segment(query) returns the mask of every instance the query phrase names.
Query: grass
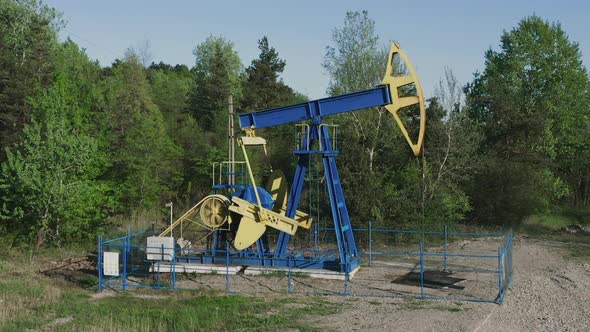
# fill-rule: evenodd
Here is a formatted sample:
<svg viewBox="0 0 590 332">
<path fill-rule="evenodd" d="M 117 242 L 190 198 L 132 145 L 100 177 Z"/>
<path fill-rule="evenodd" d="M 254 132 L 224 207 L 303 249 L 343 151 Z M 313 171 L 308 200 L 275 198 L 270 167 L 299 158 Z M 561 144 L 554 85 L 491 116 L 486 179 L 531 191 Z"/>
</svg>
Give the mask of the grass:
<svg viewBox="0 0 590 332">
<path fill-rule="evenodd" d="M 590 209 L 583 209 L 564 208 L 556 210 L 552 213 L 531 215 L 524 221 L 523 226 L 534 227 L 549 230 L 559 230 L 563 227 L 577 224 L 585 226 L 590 226 Z"/>
<path fill-rule="evenodd" d="M 586 233 L 569 234 L 562 231 L 561 228 L 572 225 L 581 225 L 590 231 L 590 209 L 563 209 L 550 214 L 540 214 L 529 216 L 517 230 L 517 232 L 538 240 L 556 242 L 566 249 L 568 253 L 567 257 L 578 260 L 585 261 L 590 260 L 590 234 Z"/>
<path fill-rule="evenodd" d="M 7 331 L 46 330 L 65 331 L 198 331 L 254 330 L 258 331 L 294 329 L 302 331 L 315 330 L 312 326 L 307 325 L 302 317 L 318 315 L 326 315 L 337 311 L 337 305 L 321 298 L 313 297 L 277 297 L 273 298 L 227 295 L 218 292 L 201 290 L 168 292 L 158 291 L 137 291 L 121 293 L 111 293 L 97 296 L 95 287 L 85 289 L 86 285 L 92 284 L 94 278 L 90 275 L 72 282 L 56 277 L 49 277 L 39 272 L 43 259 L 31 261 L 24 255 L 1 255 L 0 266 L 0 330 Z"/>
<path fill-rule="evenodd" d="M 536 214 L 528 217 L 524 222 L 525 226 L 541 228 L 548 230 L 556 231 L 562 228 L 576 223 L 576 221 L 564 215 L 556 214 Z"/>
</svg>

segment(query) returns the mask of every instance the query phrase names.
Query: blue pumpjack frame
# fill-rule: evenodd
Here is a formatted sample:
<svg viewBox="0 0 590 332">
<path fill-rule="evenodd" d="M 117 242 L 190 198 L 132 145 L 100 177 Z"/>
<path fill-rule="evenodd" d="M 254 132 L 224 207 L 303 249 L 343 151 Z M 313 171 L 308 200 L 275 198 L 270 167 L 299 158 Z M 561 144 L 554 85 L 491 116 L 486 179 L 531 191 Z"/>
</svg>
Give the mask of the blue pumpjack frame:
<svg viewBox="0 0 590 332">
<path fill-rule="evenodd" d="M 318 124 L 322 122 L 320 118 L 337 114 L 345 113 L 367 108 L 387 105 L 391 103 L 391 97 L 388 85 L 381 85 L 373 89 L 320 99 L 303 103 L 245 114 L 238 115 L 241 129 L 250 128 L 254 128 L 258 129 L 311 120 Z"/>
<path fill-rule="evenodd" d="M 338 258 L 330 257 L 321 257 L 311 260 L 307 257 L 299 256 L 291 257 L 287 250 L 291 235 L 280 231 L 274 253 L 255 257 L 242 257 L 231 260 L 240 263 L 252 263 L 265 266 L 285 266 L 301 268 L 320 268 L 348 273 L 360 265 L 359 253 L 354 239 L 354 235 L 335 159 L 339 152 L 333 148 L 328 127 L 323 124 L 323 118 L 327 116 L 391 104 L 390 88 L 386 85 L 382 85 L 373 89 L 332 97 L 324 98 L 299 104 L 239 115 L 240 128 L 265 128 L 303 121 L 311 121 L 302 138 L 301 149 L 293 152 L 299 157 L 287 205 L 286 217 L 294 218 L 298 208 L 310 158 L 312 154 L 321 155 L 329 194 L 335 233 L 338 244 Z"/>
<path fill-rule="evenodd" d="M 386 105 L 391 103 L 390 89 L 386 84 L 373 89 L 332 97 L 325 98 L 294 105 L 239 115 L 241 129 L 252 128 L 265 128 L 303 121 L 311 121 L 311 125 L 306 127 L 301 144 L 301 149 L 294 152 L 299 158 L 287 205 L 286 217 L 294 218 L 299 205 L 305 177 L 309 163 L 309 159 L 312 154 L 317 154 L 322 156 L 325 175 L 330 201 L 335 233 L 338 244 L 338 259 L 323 257 L 313 267 L 346 272 L 350 272 L 360 264 L 359 256 L 340 178 L 338 172 L 335 157 L 339 154 L 333 147 L 327 126 L 323 125 L 323 117 L 357 110 Z M 309 264 L 310 260 L 303 257 L 289 257 L 287 251 L 291 235 L 280 231 L 275 251 L 268 265 L 298 267 Z"/>
<path fill-rule="evenodd" d="M 298 268 L 317 268 L 348 273 L 360 265 L 359 253 L 356 246 L 354 235 L 335 159 L 338 154 L 333 148 L 328 128 L 323 122 L 323 117 L 390 104 L 392 99 L 387 84 L 371 89 L 338 96 L 325 98 L 294 105 L 238 115 L 241 129 L 254 128 L 265 128 L 305 121 L 311 121 L 302 138 L 300 150 L 293 151 L 299 158 L 287 205 L 286 216 L 293 218 L 298 208 L 310 157 L 314 154 L 321 155 L 329 194 L 335 233 L 338 244 L 337 257 L 331 256 L 306 257 L 302 254 L 296 255 L 287 251 L 291 235 L 280 231 L 274 253 L 270 251 L 263 240 L 257 241 L 257 251 L 244 250 L 230 256 L 231 262 L 236 264 Z M 213 253 L 193 256 L 176 256 L 177 262 L 209 264 L 224 261 L 226 255 L 221 256 L 223 241 L 214 233 Z M 218 188 L 226 187 L 220 184 Z"/>
<path fill-rule="evenodd" d="M 295 215 L 299 205 L 310 156 L 315 153 L 322 156 L 326 180 L 329 194 L 335 233 L 338 244 L 337 256 L 307 257 L 303 255 L 298 255 L 288 252 L 288 247 L 291 236 L 287 233 L 280 232 L 274 252 L 263 251 L 258 243 L 256 251 L 242 251 L 238 254 L 233 254 L 230 258 L 232 263 L 248 265 L 300 268 L 311 268 L 331 270 L 348 273 L 360 265 L 360 261 L 340 179 L 337 169 L 335 157 L 339 154 L 337 150 L 333 150 L 328 127 L 319 123 L 312 123 L 306 130 L 302 138 L 301 149 L 293 151 L 299 158 L 287 205 L 286 215 L 292 219 Z M 214 254 L 210 256 L 206 255 L 177 257 L 178 262 L 189 263 L 214 263 L 222 261 L 225 257 L 218 257 Z M 217 239 L 216 247 L 221 241 Z"/>
<path fill-rule="evenodd" d="M 324 260 L 322 268 L 332 270 L 337 270 L 341 272 L 349 272 L 360 264 L 359 257 L 340 179 L 337 169 L 335 157 L 339 154 L 337 150 L 333 150 L 328 127 L 314 122 L 311 126 L 306 128 L 303 137 L 303 141 L 300 149 L 293 152 L 300 156 L 287 206 L 287 216 L 291 218 L 295 216 L 299 203 L 309 160 L 311 154 L 318 154 L 322 156 L 327 185 L 330 201 L 335 233 L 338 245 L 339 259 L 328 259 Z M 290 237 L 288 233 L 280 232 L 274 254 L 275 259 L 286 258 Z M 313 149 L 316 144 L 317 151 Z M 297 263 L 297 258 L 292 260 Z"/>
</svg>

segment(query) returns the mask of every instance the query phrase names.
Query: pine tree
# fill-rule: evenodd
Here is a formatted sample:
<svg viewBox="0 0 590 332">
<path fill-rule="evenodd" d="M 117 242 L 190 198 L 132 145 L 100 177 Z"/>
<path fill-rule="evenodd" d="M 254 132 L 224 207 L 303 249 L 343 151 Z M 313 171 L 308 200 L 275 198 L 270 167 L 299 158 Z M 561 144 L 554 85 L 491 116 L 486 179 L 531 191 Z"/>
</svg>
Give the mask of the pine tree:
<svg viewBox="0 0 590 332">
<path fill-rule="evenodd" d="M 230 94 L 237 100 L 241 94 L 240 73 L 242 70 L 242 66 L 239 56 L 233 48 L 233 44 L 222 37 L 215 37 L 211 36 L 204 42 L 198 45 L 194 52 L 196 59 L 196 65 L 192 70 L 194 74 L 194 89 L 190 95 L 189 109 L 197 121 L 205 131 L 213 131 L 217 124 L 223 127 L 227 119 L 227 101 Z"/>
<path fill-rule="evenodd" d="M 144 68 L 134 53 L 128 53 L 125 61 L 115 68 L 115 79 L 109 85 L 114 86 L 112 99 L 109 112 L 110 136 L 110 153 L 112 162 L 108 176 L 116 185 L 120 194 L 120 201 L 127 212 L 137 208 L 147 208 L 155 206 L 162 200 L 167 199 L 173 194 L 171 190 L 178 185 L 179 177 L 177 163 L 180 157 L 181 152 L 168 135 L 161 112 L 151 99 L 150 88 Z"/>
<path fill-rule="evenodd" d="M 284 70 L 286 63 L 283 59 L 279 58 L 278 52 L 274 48 L 269 46 L 268 38 L 265 36 L 258 41 L 260 53 L 258 58 L 252 61 L 251 65 L 246 70 L 246 80 L 244 86 L 244 99 L 242 103 L 242 108 L 251 111 L 259 110 L 284 105 L 294 101 L 295 97 L 293 90 L 282 82 L 280 75 Z"/>
</svg>

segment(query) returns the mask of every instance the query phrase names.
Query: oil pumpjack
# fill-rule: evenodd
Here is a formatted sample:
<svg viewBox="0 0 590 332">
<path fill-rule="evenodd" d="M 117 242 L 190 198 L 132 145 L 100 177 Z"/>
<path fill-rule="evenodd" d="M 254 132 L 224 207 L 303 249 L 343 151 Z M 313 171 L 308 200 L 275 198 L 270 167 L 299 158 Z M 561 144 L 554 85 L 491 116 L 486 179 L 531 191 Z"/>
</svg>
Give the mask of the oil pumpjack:
<svg viewBox="0 0 590 332">
<path fill-rule="evenodd" d="M 175 259 L 179 262 L 209 264 L 226 260 L 226 243 L 230 242 L 235 250 L 229 258 L 233 264 L 275 267 L 311 268 L 350 272 L 361 264 L 340 178 L 337 168 L 336 157 L 340 152 L 334 148 L 328 125 L 323 120 L 333 115 L 375 107 L 382 107 L 392 115 L 415 156 L 420 153 L 424 138 L 426 118 L 422 88 L 413 66 L 398 44 L 392 43 L 388 56 L 385 76 L 381 84 L 373 89 L 309 101 L 298 104 L 239 115 L 239 125 L 244 134 L 236 140 L 242 151 L 244 161 L 234 162 L 233 111 L 230 98 L 229 143 L 230 161 L 213 166 L 213 188 L 225 190 L 226 194 L 213 194 L 202 199 L 159 235 L 163 237 L 168 236 L 174 228 L 179 227 L 188 222 L 197 223 L 209 231 L 208 248 L 196 254 L 178 255 Z M 337 255 L 328 257 L 295 255 L 288 250 L 291 237 L 300 229 L 309 229 L 313 221 L 310 215 L 298 210 L 311 155 L 319 155 L 322 159 L 333 224 L 338 248 Z M 293 123 L 302 124 L 302 133 L 299 148 L 292 152 L 299 158 L 289 190 L 284 174 L 277 170 L 273 171 L 266 188 L 258 187 L 246 148 L 261 147 L 267 155 L 265 139 L 256 135 L 256 129 L 268 128 Z M 416 107 L 419 111 L 419 127 L 417 138 L 413 140 L 398 112 L 405 107 Z M 278 230 L 278 236 L 274 248 L 270 248 L 267 232 L 269 228 Z M 245 176 L 249 184 L 236 184 L 236 176 Z M 176 241 L 181 246 L 188 246 L 186 242 Z M 406 69 L 400 74 L 400 68 Z M 224 177 L 230 180 L 221 181 Z"/>
</svg>

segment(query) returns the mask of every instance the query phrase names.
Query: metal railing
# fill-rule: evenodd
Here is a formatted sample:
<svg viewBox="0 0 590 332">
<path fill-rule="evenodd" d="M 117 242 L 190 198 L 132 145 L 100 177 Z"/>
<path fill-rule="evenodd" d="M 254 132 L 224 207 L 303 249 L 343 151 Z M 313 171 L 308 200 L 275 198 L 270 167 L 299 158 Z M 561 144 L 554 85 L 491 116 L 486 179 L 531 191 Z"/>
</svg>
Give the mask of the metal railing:
<svg viewBox="0 0 590 332">
<path fill-rule="evenodd" d="M 355 229 L 355 236 L 365 240 L 365 248 L 359 251 L 362 263 L 359 271 L 348 268 L 353 258 L 349 256 L 342 273 L 332 273 L 331 277 L 338 280 L 315 280 L 309 283 L 306 271 L 296 267 L 293 261 L 296 256 L 300 267 L 302 259 L 312 262 L 329 257 L 338 257 L 339 251 L 331 249 L 331 242 L 320 239 L 319 234 L 330 229 L 316 227 L 309 233 L 313 238 L 313 247 L 306 249 L 291 248 L 283 261 L 287 261 L 287 268 L 279 269 L 267 266 L 270 277 L 259 279 L 269 283 L 258 288 L 279 292 L 311 294 L 374 297 L 409 297 L 425 300 L 447 300 L 502 303 L 507 291 L 512 284 L 513 268 L 512 262 L 513 236 L 512 231 L 498 232 L 464 232 L 450 231 L 448 225 L 439 231 L 374 229 L 369 222 L 369 227 Z M 144 244 L 148 236 L 158 234 L 154 229 L 132 233 L 129 229 L 124 236 L 108 240 L 98 237 L 98 292 L 108 288 L 124 290 L 136 288 L 167 289 L 192 289 L 201 287 L 224 288 L 227 293 L 249 293 L 247 283 L 262 285 L 260 281 L 254 281 L 231 262 L 233 258 L 255 254 L 255 251 L 240 251 L 232 250 L 229 243 L 225 243 L 225 250 L 217 250 L 173 247 L 149 247 Z M 192 267 L 182 262 L 185 257 L 196 257 L 200 255 L 215 257 L 208 277 L 196 276 Z M 161 259 L 147 259 L 150 253 L 161 253 Z M 393 236 L 395 244 L 385 242 L 384 235 Z M 398 235 L 406 235 L 401 241 Z M 113 264 L 113 257 L 117 258 Z M 109 261 L 105 262 L 106 255 Z"/>
</svg>

